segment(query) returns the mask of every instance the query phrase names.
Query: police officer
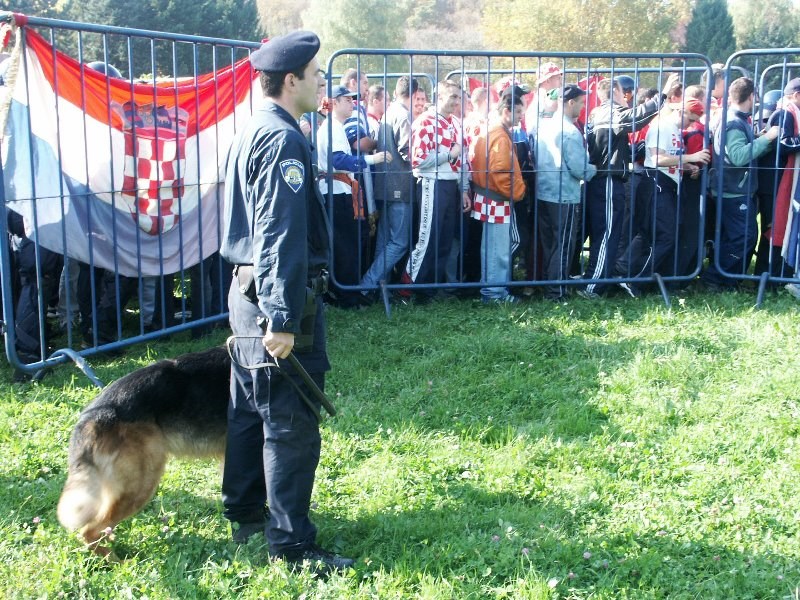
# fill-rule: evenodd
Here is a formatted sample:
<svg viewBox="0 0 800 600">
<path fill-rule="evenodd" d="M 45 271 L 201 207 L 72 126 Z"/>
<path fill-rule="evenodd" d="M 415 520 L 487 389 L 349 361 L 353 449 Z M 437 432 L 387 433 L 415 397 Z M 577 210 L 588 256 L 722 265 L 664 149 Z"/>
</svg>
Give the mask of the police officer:
<svg viewBox="0 0 800 600">
<path fill-rule="evenodd" d="M 316 528 L 309 518 L 310 499 L 320 452 L 319 420 L 306 401 L 317 402 L 310 393 L 304 401 L 297 391 L 304 385 L 283 361 L 294 349 L 298 359 L 321 388 L 328 369 L 322 299 L 330 245 L 329 227 L 321 198 L 317 193 L 312 170 L 310 148 L 296 121 L 302 114 L 316 109 L 318 88 L 324 83 L 316 56 L 320 43 L 316 35 L 309 32 L 294 32 L 265 42 L 250 58 L 253 68 L 260 72 L 260 81 L 266 100 L 233 141 L 226 172 L 225 222 L 221 254 L 236 267 L 229 295 L 230 324 L 236 339 L 231 375 L 231 396 L 228 413 L 228 433 L 222 491 L 225 515 L 232 523 L 234 541 L 243 542 L 251 535 L 263 532 L 268 542 L 270 555 L 298 565 L 308 560 L 320 575 L 354 565 L 354 561 L 329 552 L 316 545 Z M 247 368 L 275 361 L 280 367 Z"/>
</svg>

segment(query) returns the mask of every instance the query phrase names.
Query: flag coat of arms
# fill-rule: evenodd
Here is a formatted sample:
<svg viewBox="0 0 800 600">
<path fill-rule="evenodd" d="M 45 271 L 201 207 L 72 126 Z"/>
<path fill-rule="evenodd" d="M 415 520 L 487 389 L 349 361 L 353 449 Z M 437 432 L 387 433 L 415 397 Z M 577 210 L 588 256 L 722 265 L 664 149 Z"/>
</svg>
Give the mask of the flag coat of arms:
<svg viewBox="0 0 800 600">
<path fill-rule="evenodd" d="M 2 170 L 6 208 L 23 215 L 27 235 L 44 247 L 77 260 L 129 276 L 155 276 L 188 268 L 219 250 L 225 163 L 234 132 L 243 126 L 252 114 L 253 84 L 258 81 L 247 58 L 217 72 L 182 81 L 139 83 L 108 77 L 55 50 L 35 32 L 26 28 L 25 45 L 14 86 L 2 147 Z"/>
</svg>

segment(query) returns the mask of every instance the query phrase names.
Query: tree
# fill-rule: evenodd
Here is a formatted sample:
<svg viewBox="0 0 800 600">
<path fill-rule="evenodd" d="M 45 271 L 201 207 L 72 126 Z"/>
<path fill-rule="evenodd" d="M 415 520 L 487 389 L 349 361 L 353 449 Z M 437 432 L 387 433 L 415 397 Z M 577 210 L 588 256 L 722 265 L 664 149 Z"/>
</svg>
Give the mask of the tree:
<svg viewBox="0 0 800 600">
<path fill-rule="evenodd" d="M 676 49 L 671 36 L 686 8 L 686 0 L 626 0 L 563 0 L 556 2 L 549 0 L 500 0 L 486 4 L 482 19 L 485 39 L 488 47 L 516 50 L 584 52 L 666 52 Z"/>
<path fill-rule="evenodd" d="M 769 12 L 750 2 L 739 1 L 731 5 L 738 50 L 770 48 L 778 51 L 800 45 L 800 17 L 794 7 L 792 0 L 771 0 Z M 744 55 L 736 63 L 754 74 L 757 85 L 761 85 L 761 73 L 772 64 L 780 66 L 768 70 L 764 84 L 764 91 L 770 89 L 780 89 L 784 87 L 789 70 L 785 73 L 782 66 L 784 62 L 795 62 L 796 56 L 775 55 Z"/>
<path fill-rule="evenodd" d="M 310 0 L 308 7 L 302 14 L 303 27 L 316 32 L 322 40 L 320 59 L 324 69 L 327 60 L 336 50 L 347 48 L 373 48 L 396 49 L 402 47 L 405 39 L 405 23 L 408 7 L 407 0 Z M 362 56 L 359 65 L 362 70 L 384 72 L 384 59 L 379 56 Z M 340 73 L 349 67 L 356 67 L 356 58 L 352 56 L 344 56 L 337 60 L 333 67 L 333 72 Z M 408 61 L 395 60 L 388 66 L 388 70 L 407 68 Z"/>
<path fill-rule="evenodd" d="M 308 6 L 308 0 L 256 0 L 257 9 L 262 28 L 268 37 L 273 37 L 284 34 L 302 27 L 302 13 Z"/>
<path fill-rule="evenodd" d="M 800 45 L 800 17 L 792 0 L 771 0 L 769 10 L 764 10 L 763 6 L 756 3 L 739 1 L 732 5 L 731 10 L 733 17 L 735 34 L 738 49 L 771 48 L 781 49 Z"/>
<path fill-rule="evenodd" d="M 121 3 L 116 0 L 81 0 L 70 5 L 69 12 L 73 20 L 104 25 L 113 25 L 151 30 L 245 41 L 258 41 L 261 37 L 254 0 L 144 0 L 134 3 Z M 209 44 L 194 45 L 185 43 L 157 42 L 154 47 L 155 66 L 151 60 L 151 45 L 148 39 L 132 38 L 130 56 L 126 36 L 110 35 L 105 37 L 109 60 L 125 74 L 129 71 L 134 77 L 144 74 L 187 76 L 208 72 L 231 62 L 231 53 L 226 49 L 219 48 L 215 51 Z M 81 39 L 82 57 L 85 62 L 104 59 L 103 36 L 96 34 L 82 34 Z"/>
<path fill-rule="evenodd" d="M 697 0 L 691 15 L 691 19 L 686 30 L 686 39 L 683 50 L 687 52 L 694 52 L 706 55 L 714 62 L 724 62 L 736 51 L 736 41 L 734 35 L 733 21 L 728 9 L 726 0 Z"/>
<path fill-rule="evenodd" d="M 63 18 L 66 3 L 65 0 L 13 0 L 8 7 L 1 9 L 11 11 L 33 17 L 52 18 Z"/>
</svg>

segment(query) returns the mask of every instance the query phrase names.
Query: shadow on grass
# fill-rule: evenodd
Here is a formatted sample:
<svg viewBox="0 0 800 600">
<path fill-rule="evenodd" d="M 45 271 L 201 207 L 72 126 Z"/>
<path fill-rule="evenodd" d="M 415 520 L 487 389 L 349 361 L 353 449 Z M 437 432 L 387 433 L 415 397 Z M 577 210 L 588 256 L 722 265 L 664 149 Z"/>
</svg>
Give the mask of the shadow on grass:
<svg viewBox="0 0 800 600">
<path fill-rule="evenodd" d="M 623 533 L 599 537 L 589 532 L 596 529 L 593 521 L 605 510 L 596 506 L 582 514 L 580 506 L 566 509 L 555 502 L 526 501 L 509 494 L 491 494 L 464 483 L 458 491 L 451 486 L 438 497 L 461 498 L 443 507 L 429 507 L 366 515 L 351 524 L 332 523 L 347 530 L 343 535 L 351 553 L 359 557 L 359 569 L 363 578 L 384 570 L 411 579 L 417 572 L 449 581 L 457 590 L 508 586 L 528 577 L 546 581 L 564 596 L 590 594 L 605 598 L 635 597 L 704 598 L 766 598 L 787 597 L 800 583 L 800 566 L 795 559 L 767 551 L 742 549 L 739 543 L 721 544 L 690 534 L 681 537 L 662 530 L 622 526 Z M 325 533 L 327 523 L 321 519 L 320 528 Z"/>
</svg>

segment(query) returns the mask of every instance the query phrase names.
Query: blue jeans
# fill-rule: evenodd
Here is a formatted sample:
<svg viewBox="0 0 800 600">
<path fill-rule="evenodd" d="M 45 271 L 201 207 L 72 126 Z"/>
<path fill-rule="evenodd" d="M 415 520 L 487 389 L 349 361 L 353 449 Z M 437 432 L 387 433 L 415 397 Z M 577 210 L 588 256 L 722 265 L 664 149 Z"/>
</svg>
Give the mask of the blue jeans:
<svg viewBox="0 0 800 600">
<path fill-rule="evenodd" d="M 362 286 L 371 287 L 379 285 L 380 281 L 386 280 L 387 275 L 408 251 L 410 247 L 412 212 L 412 204 L 408 202 L 387 202 L 378 226 L 375 258 L 361 282 Z"/>
<path fill-rule="evenodd" d="M 481 281 L 485 283 L 492 282 L 506 282 L 511 281 L 511 223 L 494 223 L 484 222 L 481 249 Z M 501 299 L 506 297 L 509 293 L 506 286 L 498 287 L 485 287 L 481 289 L 481 298 L 494 299 Z"/>
</svg>

